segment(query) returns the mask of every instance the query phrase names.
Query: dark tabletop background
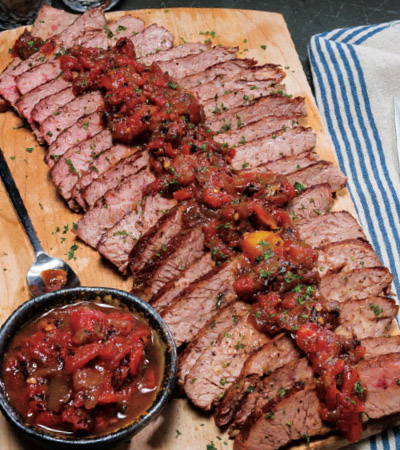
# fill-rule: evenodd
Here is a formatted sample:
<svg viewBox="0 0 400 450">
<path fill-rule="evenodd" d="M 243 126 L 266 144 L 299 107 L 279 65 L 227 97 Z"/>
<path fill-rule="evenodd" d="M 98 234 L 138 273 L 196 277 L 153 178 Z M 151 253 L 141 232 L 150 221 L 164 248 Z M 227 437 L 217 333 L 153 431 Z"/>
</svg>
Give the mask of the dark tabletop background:
<svg viewBox="0 0 400 450">
<path fill-rule="evenodd" d="M 121 0 L 118 6 L 114 9 L 127 10 L 155 8 L 194 7 L 233 8 L 258 10 L 276 12 L 283 14 L 307 76 L 311 83 L 311 78 L 307 52 L 307 46 L 311 36 L 317 33 L 337 28 L 374 24 L 400 19 L 400 0 L 286 0 L 194 0 L 190 1 L 174 0 L 159 1 L 155 0 Z M 69 10 L 60 0 L 53 0 L 51 5 Z"/>
</svg>

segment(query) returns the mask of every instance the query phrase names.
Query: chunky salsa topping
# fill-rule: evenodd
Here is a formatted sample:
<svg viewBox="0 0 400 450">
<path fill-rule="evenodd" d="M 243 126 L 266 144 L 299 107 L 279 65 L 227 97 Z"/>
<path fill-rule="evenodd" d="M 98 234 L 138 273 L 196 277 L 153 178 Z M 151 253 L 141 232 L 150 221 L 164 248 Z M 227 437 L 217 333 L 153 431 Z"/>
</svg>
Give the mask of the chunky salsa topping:
<svg viewBox="0 0 400 450">
<path fill-rule="evenodd" d="M 18 38 L 15 42 L 13 47 L 11 50 L 11 56 L 14 58 L 18 57 L 23 60 L 28 59 L 31 55 L 35 53 L 43 46 L 44 42 L 41 38 L 32 36 L 31 32 L 26 29 L 24 31 Z"/>
<path fill-rule="evenodd" d="M 9 398 L 16 410 L 28 423 L 53 432 L 80 435 L 98 435 L 113 431 L 132 422 L 150 407 L 158 391 L 163 375 L 163 348 L 157 335 L 144 320 L 123 309 L 89 302 L 82 302 L 51 310 L 29 324 L 15 336 L 4 358 L 2 378 Z"/>
<path fill-rule="evenodd" d="M 66 285 L 67 281 L 67 274 L 65 270 L 61 269 L 49 269 L 41 272 L 41 277 L 44 284 L 45 292 L 52 292 L 61 289 Z"/>
</svg>

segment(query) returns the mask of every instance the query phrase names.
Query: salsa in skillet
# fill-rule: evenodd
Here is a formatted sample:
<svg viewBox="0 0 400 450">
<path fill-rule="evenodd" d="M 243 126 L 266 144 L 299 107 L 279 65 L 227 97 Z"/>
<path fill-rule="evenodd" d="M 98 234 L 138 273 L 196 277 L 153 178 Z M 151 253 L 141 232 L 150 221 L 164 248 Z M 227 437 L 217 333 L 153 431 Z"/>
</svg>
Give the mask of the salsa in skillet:
<svg viewBox="0 0 400 450">
<path fill-rule="evenodd" d="M 51 310 L 30 323 L 15 336 L 4 358 L 2 378 L 10 401 L 18 413 L 29 423 L 47 431 L 79 436 L 107 434 L 131 423 L 151 406 L 160 387 L 164 370 L 164 348 L 158 336 L 141 317 L 121 308 L 89 302 L 81 302 Z"/>
</svg>

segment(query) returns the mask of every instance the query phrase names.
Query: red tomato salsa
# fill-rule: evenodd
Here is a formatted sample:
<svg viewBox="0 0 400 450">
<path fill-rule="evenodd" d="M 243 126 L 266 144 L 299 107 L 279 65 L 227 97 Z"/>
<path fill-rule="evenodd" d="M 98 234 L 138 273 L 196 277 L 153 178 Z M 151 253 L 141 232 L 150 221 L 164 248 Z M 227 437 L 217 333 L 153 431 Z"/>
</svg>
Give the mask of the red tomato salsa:
<svg viewBox="0 0 400 450">
<path fill-rule="evenodd" d="M 81 302 L 51 310 L 30 323 L 15 336 L 4 358 L 2 378 L 10 401 L 20 415 L 29 423 L 47 431 L 77 435 L 99 435 L 114 431 L 132 422 L 149 408 L 156 397 L 164 372 L 164 353 L 162 344 L 157 335 L 143 319 L 123 309 L 97 303 Z"/>
</svg>

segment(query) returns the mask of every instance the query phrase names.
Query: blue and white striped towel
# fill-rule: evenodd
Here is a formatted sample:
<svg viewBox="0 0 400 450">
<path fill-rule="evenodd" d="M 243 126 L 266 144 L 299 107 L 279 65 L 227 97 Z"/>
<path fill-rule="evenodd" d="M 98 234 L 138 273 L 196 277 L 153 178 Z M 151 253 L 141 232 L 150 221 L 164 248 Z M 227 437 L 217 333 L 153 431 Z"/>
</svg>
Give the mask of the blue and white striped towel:
<svg viewBox="0 0 400 450">
<path fill-rule="evenodd" d="M 339 165 L 348 178 L 348 189 L 355 205 L 359 220 L 384 264 L 389 267 L 393 274 L 395 291 L 400 295 L 400 173 L 398 164 L 394 116 L 393 96 L 400 98 L 400 21 L 383 24 L 344 29 L 339 29 L 313 36 L 309 45 L 309 54 L 315 88 L 316 101 L 323 120 L 331 138 Z M 400 450 L 400 429 L 396 427 L 355 446 L 359 450 Z"/>
</svg>

